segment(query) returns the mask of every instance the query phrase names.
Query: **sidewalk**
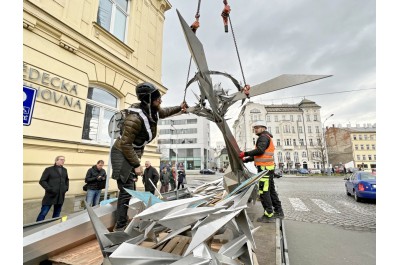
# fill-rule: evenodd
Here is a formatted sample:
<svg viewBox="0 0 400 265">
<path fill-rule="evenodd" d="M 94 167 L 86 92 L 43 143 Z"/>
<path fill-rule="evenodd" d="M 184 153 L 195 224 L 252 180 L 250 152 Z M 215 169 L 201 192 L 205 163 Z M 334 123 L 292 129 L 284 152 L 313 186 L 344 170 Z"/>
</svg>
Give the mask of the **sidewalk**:
<svg viewBox="0 0 400 265">
<path fill-rule="evenodd" d="M 264 211 L 260 201 L 257 200 L 255 206 L 251 203 L 248 205 L 247 212 L 251 221 L 255 227 L 260 227 L 254 235 L 254 238 L 256 246 L 256 250 L 255 250 L 259 265 L 283 265 L 281 264 L 289 265 L 288 257 L 284 254 L 287 253 L 286 240 L 284 233 L 283 225 L 280 219 L 276 219 L 276 223 L 262 223 L 255 221 L 258 217 L 262 216 Z"/>
</svg>

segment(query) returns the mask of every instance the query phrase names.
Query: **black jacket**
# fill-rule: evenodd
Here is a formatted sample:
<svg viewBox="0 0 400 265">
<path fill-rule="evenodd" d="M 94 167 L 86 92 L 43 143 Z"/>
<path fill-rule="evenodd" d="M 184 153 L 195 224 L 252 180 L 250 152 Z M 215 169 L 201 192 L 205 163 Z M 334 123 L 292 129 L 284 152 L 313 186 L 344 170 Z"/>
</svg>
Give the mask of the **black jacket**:
<svg viewBox="0 0 400 265">
<path fill-rule="evenodd" d="M 96 165 L 94 165 L 88 170 L 85 178 L 85 182 L 88 183 L 87 188 L 89 190 L 100 190 L 105 188 L 106 182 L 106 172 L 104 169 L 98 170 Z M 100 175 L 100 179 L 99 177 Z"/>
<path fill-rule="evenodd" d="M 40 179 L 39 183 L 45 190 L 45 194 L 42 201 L 42 205 L 46 205 L 63 204 L 65 195 L 69 188 L 69 180 L 68 176 L 67 169 L 61 166 L 61 176 L 57 168 L 58 166 L 54 165 L 45 169 Z"/>
<path fill-rule="evenodd" d="M 243 162 L 247 162 L 254 161 L 254 156 L 257 156 L 262 155 L 269 146 L 270 145 L 270 141 L 272 141 L 273 136 L 267 131 L 263 131 L 259 136 L 256 142 L 256 148 L 250 151 L 244 152 L 244 155 L 247 157 L 245 161 Z"/>
<path fill-rule="evenodd" d="M 112 178 L 117 180 L 120 179 L 125 183 L 132 169 L 140 166 L 140 159 L 143 154 L 145 146 L 142 146 L 146 141 L 150 142 L 156 137 L 157 131 L 157 124 L 158 118 L 162 119 L 173 115 L 181 111 L 181 107 L 179 106 L 156 109 L 152 109 L 150 116 L 149 111 L 149 105 L 142 103 L 135 103 L 130 107 L 141 109 L 148 120 L 152 137 L 150 140 L 149 135 L 142 117 L 136 113 L 132 113 L 127 115 L 123 125 L 122 134 L 115 142 L 111 151 L 111 161 L 113 170 L 112 174 Z M 133 144 L 137 146 L 141 146 L 143 147 L 134 147 Z"/>
<path fill-rule="evenodd" d="M 145 191 L 155 191 L 155 189 L 153 185 L 151 184 L 149 180 L 151 180 L 156 187 L 159 180 L 159 174 L 155 168 L 151 166 L 150 165 L 148 169 L 147 167 L 144 171 L 143 178 L 143 182 L 145 189 Z"/>
<path fill-rule="evenodd" d="M 186 178 L 186 174 L 182 172 L 178 175 L 178 182 L 181 183 L 183 182 L 184 178 Z"/>
</svg>

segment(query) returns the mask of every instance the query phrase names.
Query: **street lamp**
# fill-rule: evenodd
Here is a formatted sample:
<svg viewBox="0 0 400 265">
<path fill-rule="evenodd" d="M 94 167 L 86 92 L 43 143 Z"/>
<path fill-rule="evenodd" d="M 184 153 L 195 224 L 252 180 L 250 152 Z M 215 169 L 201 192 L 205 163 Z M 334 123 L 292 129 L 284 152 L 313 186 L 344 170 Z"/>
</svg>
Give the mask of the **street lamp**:
<svg viewBox="0 0 400 265">
<path fill-rule="evenodd" d="M 335 114 L 331 114 L 331 115 L 327 117 L 323 123 L 323 127 L 322 129 L 323 133 L 324 143 L 326 155 L 326 162 L 328 166 L 328 175 L 331 175 L 330 164 L 329 166 L 328 152 L 326 143 L 325 126 L 326 125 L 324 125 L 327 120 Z M 325 166 L 324 167 L 325 169 Z"/>
<path fill-rule="evenodd" d="M 171 131 L 174 131 L 175 129 L 177 137 L 176 138 L 176 144 L 175 142 L 176 148 L 176 158 L 175 156 L 176 160 L 175 167 L 178 171 L 178 130 L 174 127 L 173 123 L 171 123 L 171 127 L 174 129 Z M 171 122 L 173 122 L 172 120 Z"/>
</svg>

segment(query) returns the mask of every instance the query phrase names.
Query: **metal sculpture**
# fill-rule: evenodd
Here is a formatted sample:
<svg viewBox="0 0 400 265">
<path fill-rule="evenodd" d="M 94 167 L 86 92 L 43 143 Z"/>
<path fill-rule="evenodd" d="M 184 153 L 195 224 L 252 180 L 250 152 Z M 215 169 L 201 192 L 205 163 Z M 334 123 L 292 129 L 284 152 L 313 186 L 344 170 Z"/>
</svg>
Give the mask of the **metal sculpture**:
<svg viewBox="0 0 400 265">
<path fill-rule="evenodd" d="M 248 179 L 251 174 L 245 166 L 238 156 L 240 150 L 236 141 L 232 134 L 224 117 L 229 107 L 240 99 L 243 102 L 246 98 L 263 94 L 321 79 L 331 76 L 332 75 L 282 75 L 257 85 L 253 86 L 248 94 L 244 93 L 245 87 L 241 87 L 238 81 L 228 74 L 216 71 L 210 71 L 208 67 L 206 58 L 202 43 L 200 41 L 178 11 L 177 12 L 182 27 L 189 50 L 197 66 L 198 71 L 193 79 L 188 82 L 187 86 L 196 81 L 198 82 L 201 94 L 197 97 L 200 101 L 193 107 L 189 108 L 189 112 L 200 116 L 205 117 L 216 124 L 222 133 L 224 139 L 228 154 L 231 170 L 233 174 L 226 174 L 226 178 L 233 180 L 237 177 L 237 182 L 230 186 L 226 185 L 229 190 L 245 179 Z M 229 96 L 223 89 L 219 90 L 214 90 L 211 75 L 216 74 L 223 75 L 231 80 L 239 91 Z M 210 109 L 205 105 L 207 99 Z"/>
</svg>

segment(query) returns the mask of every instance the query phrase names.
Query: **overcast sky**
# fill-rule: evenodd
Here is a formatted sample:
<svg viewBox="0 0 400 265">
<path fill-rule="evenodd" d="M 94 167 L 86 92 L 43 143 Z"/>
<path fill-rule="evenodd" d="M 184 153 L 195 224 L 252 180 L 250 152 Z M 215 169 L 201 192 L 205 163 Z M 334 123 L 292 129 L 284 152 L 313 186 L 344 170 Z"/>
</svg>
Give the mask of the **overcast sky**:
<svg viewBox="0 0 400 265">
<path fill-rule="evenodd" d="M 323 122 L 331 113 L 335 114 L 324 125 L 341 123 L 344 127 L 347 123 L 353 124 L 376 123 L 376 16 L 375 1 L 369 0 L 300 0 L 292 1 L 243 0 L 239 1 L 228 1 L 231 7 L 231 18 L 246 81 L 250 86 L 258 84 L 283 74 L 333 75 L 332 77 L 251 98 L 251 101 L 264 104 L 298 104 L 304 97 L 315 102 L 321 106 L 321 118 Z M 177 9 L 190 26 L 193 22 L 199 0 L 169 0 L 173 8 L 166 12 L 164 34 L 162 82 L 170 90 L 163 98 L 163 106 L 175 105 L 182 100 L 187 77 L 190 55 L 176 12 Z M 229 73 L 238 80 L 243 81 L 231 31 L 225 34 L 221 14 L 223 7 L 223 0 L 202 0 L 200 10 L 200 26 L 196 34 L 203 45 L 210 70 L 215 70 Z M 235 87 L 228 79 L 213 75 L 212 79 L 214 84 L 221 82 L 224 88 L 231 88 L 230 93 L 235 92 Z M 198 85 L 192 84 L 187 91 L 187 101 L 191 107 L 196 103 L 192 90 L 199 95 Z M 230 125 L 236 120 L 240 106 L 240 101 L 230 108 L 227 117 L 231 118 Z M 190 78 L 194 75 L 196 68 L 192 62 Z"/>
</svg>

